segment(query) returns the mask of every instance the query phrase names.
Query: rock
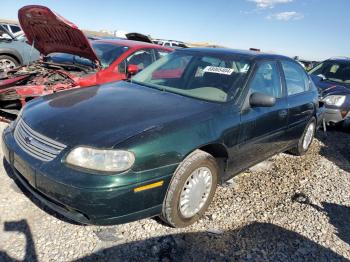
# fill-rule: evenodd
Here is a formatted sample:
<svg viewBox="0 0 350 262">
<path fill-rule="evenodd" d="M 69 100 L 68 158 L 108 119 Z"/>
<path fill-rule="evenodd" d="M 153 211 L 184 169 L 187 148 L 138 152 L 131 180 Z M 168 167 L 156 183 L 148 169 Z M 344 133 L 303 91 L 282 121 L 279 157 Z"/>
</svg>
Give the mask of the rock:
<svg viewBox="0 0 350 262">
<path fill-rule="evenodd" d="M 207 230 L 208 233 L 218 235 L 223 234 L 223 231 L 219 229 L 213 228 L 211 228 Z"/>
<path fill-rule="evenodd" d="M 122 235 L 117 233 L 115 229 L 107 228 L 103 229 L 101 229 L 95 232 L 96 236 L 102 241 L 117 242 L 123 239 L 123 237 Z"/>
</svg>

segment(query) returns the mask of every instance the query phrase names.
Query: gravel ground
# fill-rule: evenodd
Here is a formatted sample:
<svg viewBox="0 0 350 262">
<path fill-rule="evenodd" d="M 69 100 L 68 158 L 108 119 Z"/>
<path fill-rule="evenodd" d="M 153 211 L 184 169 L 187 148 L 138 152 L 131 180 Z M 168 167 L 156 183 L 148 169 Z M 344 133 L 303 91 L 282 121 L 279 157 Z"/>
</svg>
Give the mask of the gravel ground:
<svg viewBox="0 0 350 262">
<path fill-rule="evenodd" d="M 305 157 L 297 157 L 286 154 L 280 154 L 237 176 L 223 186 L 219 186 L 214 200 L 205 216 L 197 223 L 185 229 L 175 229 L 167 227 L 157 219 L 147 219 L 123 225 L 103 227 L 78 225 L 68 221 L 40 205 L 37 201 L 29 199 L 16 185 L 6 172 L 4 166 L 0 164 L 0 261 L 24 260 L 29 261 L 140 261 L 267 261 L 350 261 L 350 152 L 348 148 L 350 141 L 350 134 L 336 131 L 331 131 L 326 138 L 322 133 L 318 134 L 318 139 L 313 142 L 310 152 Z"/>
</svg>

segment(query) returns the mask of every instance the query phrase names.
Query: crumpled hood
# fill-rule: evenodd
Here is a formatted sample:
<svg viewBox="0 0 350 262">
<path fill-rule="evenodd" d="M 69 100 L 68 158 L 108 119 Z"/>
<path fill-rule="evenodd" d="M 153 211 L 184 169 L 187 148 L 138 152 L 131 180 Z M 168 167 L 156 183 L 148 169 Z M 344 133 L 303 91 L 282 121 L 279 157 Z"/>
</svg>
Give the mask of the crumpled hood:
<svg viewBox="0 0 350 262">
<path fill-rule="evenodd" d="M 34 46 L 38 51 L 44 55 L 47 55 L 54 52 L 67 53 L 87 58 L 95 62 L 99 61 L 93 49 L 84 33 L 74 24 L 55 13 L 46 7 L 37 5 L 29 5 L 21 8 L 18 12 L 18 17 L 21 27 L 25 34 L 30 44 L 34 44 Z"/>
<path fill-rule="evenodd" d="M 85 145 L 102 148 L 110 148 L 132 137 L 155 128 L 161 128 L 171 123 L 190 118 L 192 122 L 197 118 L 193 115 L 205 114 L 220 105 L 186 97 L 122 81 L 120 82 L 86 88 L 75 89 L 35 99 L 27 104 L 22 116 L 25 122 L 34 130 L 48 137 L 70 146 Z"/>
</svg>

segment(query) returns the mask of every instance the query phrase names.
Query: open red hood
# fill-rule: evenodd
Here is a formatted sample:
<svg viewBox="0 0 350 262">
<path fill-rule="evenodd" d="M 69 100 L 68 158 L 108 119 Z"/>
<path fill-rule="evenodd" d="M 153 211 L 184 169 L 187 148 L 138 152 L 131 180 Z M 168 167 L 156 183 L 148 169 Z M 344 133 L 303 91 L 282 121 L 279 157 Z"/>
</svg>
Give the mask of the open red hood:
<svg viewBox="0 0 350 262">
<path fill-rule="evenodd" d="M 47 55 L 54 52 L 67 53 L 84 57 L 96 62 L 100 62 L 99 61 L 93 49 L 84 33 L 75 25 L 69 21 L 57 14 L 56 14 L 47 7 L 36 5 L 29 5 L 21 8 L 18 12 L 18 16 L 20 24 L 30 44 L 34 43 L 34 47 L 39 50 L 42 54 Z"/>
</svg>

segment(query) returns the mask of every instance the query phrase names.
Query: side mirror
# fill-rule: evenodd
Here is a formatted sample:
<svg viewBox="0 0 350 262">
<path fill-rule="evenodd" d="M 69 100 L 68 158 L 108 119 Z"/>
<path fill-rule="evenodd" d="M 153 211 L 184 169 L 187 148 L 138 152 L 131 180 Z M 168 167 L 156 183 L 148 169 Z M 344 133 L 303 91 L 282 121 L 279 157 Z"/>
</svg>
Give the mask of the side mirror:
<svg viewBox="0 0 350 262">
<path fill-rule="evenodd" d="M 139 71 L 139 70 L 138 66 L 134 64 L 131 64 L 127 66 L 127 74 L 129 77 L 134 75 L 138 73 Z"/>
<path fill-rule="evenodd" d="M 276 98 L 271 96 L 256 92 L 256 93 L 251 94 L 250 98 L 249 99 L 250 105 L 253 107 L 271 107 L 275 105 L 276 103 Z"/>
<path fill-rule="evenodd" d="M 322 74 L 318 74 L 317 77 L 319 77 L 321 81 L 327 80 L 326 79 L 326 77 Z"/>
</svg>

